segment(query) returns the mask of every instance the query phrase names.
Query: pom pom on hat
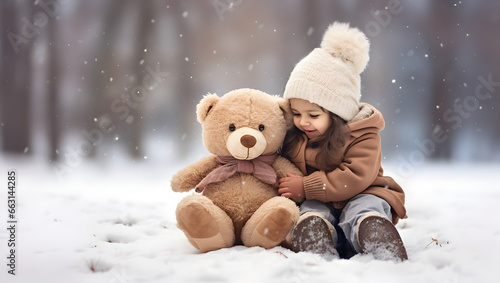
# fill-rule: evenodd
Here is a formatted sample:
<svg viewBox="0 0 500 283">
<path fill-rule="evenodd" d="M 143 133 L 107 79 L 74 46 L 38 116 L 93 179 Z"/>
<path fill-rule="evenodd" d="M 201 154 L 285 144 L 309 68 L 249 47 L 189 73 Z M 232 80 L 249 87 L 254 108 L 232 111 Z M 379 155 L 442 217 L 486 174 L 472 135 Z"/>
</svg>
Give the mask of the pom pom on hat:
<svg viewBox="0 0 500 283">
<path fill-rule="evenodd" d="M 324 35 L 320 47 L 332 55 L 332 56 L 341 58 L 344 61 L 351 62 L 353 65 L 356 72 L 361 73 L 366 67 L 369 60 L 369 42 L 364 33 L 356 28 L 350 28 L 348 23 L 343 23 L 335 22 L 329 26 Z"/>
</svg>

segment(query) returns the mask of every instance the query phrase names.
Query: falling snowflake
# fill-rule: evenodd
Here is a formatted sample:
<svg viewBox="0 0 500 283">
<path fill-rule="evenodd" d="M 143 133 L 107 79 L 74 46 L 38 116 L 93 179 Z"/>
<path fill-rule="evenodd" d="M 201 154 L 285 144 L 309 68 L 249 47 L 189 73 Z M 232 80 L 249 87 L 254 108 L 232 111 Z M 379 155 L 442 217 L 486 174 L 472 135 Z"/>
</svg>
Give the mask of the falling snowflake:
<svg viewBox="0 0 500 283">
<path fill-rule="evenodd" d="M 313 27 L 309 27 L 308 31 L 307 32 L 307 36 L 311 36 L 314 32 L 314 28 Z"/>
</svg>

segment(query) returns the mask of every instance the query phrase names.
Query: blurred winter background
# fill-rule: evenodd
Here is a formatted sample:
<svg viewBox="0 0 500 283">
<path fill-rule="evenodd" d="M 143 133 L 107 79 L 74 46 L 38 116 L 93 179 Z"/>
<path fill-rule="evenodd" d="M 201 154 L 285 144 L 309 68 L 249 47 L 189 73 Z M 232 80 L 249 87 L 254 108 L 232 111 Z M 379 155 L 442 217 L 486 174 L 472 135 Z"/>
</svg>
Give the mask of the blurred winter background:
<svg viewBox="0 0 500 283">
<path fill-rule="evenodd" d="M 393 282 L 422 282 L 485 282 L 496 273 L 500 243 L 500 227 L 483 216 L 498 213 L 494 208 L 500 199 L 498 173 L 500 161 L 500 55 L 500 1 L 488 0 L 412 0 L 343 1 L 255 0 L 158 1 L 108 0 L 45 0 L 27 1 L 1 0 L 0 5 L 0 171 L 1 180 L 0 206 L 2 220 L 7 218 L 6 170 L 16 170 L 18 174 L 17 215 L 19 219 L 18 282 L 32 282 L 43 277 L 53 280 L 55 274 L 66 274 L 75 283 L 73 274 L 78 273 L 88 282 L 165 282 L 164 277 L 179 282 L 212 280 L 219 281 L 224 274 L 229 282 L 262 282 L 274 278 L 274 282 L 296 282 L 337 278 L 365 282 L 380 276 L 380 282 L 388 282 L 386 275 L 400 269 Z M 396 267 L 389 263 L 375 263 L 368 268 L 369 257 L 360 257 L 334 265 L 314 255 L 297 254 L 278 248 L 271 250 L 236 248 L 199 256 L 175 225 L 175 207 L 183 195 L 170 192 L 169 181 L 173 173 L 207 154 L 201 142 L 201 126 L 196 122 L 195 105 L 209 92 L 221 95 L 236 88 L 249 87 L 280 96 L 295 64 L 319 44 L 324 31 L 333 21 L 345 21 L 365 32 L 371 41 L 370 63 L 362 76 L 362 101 L 374 104 L 384 115 L 387 127 L 381 132 L 385 170 L 405 187 L 409 218 L 397 225 L 409 250 L 410 262 Z M 0 233 L 0 257 L 7 255 L 8 230 L 2 229 Z M 122 280 L 125 272 L 138 280 Z M 259 263 L 259 273 L 247 268 Z M 0 277 L 9 276 L 2 267 Z M 325 273 L 314 271 L 324 267 Z"/>
<path fill-rule="evenodd" d="M 137 164 L 159 161 L 177 162 L 200 148 L 200 127 L 195 118 L 195 106 L 205 93 L 214 92 L 221 95 L 235 88 L 250 87 L 281 96 L 289 74 L 296 63 L 319 44 L 326 27 L 334 21 L 346 21 L 364 31 L 371 41 L 371 61 L 362 76 L 362 100 L 377 106 L 385 116 L 386 128 L 381 134 L 385 161 L 395 163 L 401 176 L 409 175 L 426 160 L 478 162 L 500 162 L 500 98 L 500 58 L 499 53 L 500 1 L 409 1 L 386 0 L 372 1 L 225 1 L 145 1 L 117 0 L 97 1 L 53 0 L 19 1 L 7 0 L 0 3 L 1 50 L 0 81 L 0 119 L 2 155 L 27 160 L 40 157 L 60 178 L 78 169 L 79 164 L 94 160 L 100 164 L 118 158 Z"/>
<path fill-rule="evenodd" d="M 7 0 L 0 3 L 1 22 L 0 117 L 2 154 L 24 159 L 41 158 L 61 176 L 71 173 L 82 163 L 92 159 L 102 163 L 124 155 L 126 162 L 178 161 L 200 146 L 200 127 L 195 120 L 195 106 L 205 93 L 214 92 L 221 95 L 235 88 L 249 87 L 280 95 L 294 65 L 319 44 L 326 27 L 334 21 L 346 21 L 364 31 L 371 41 L 371 61 L 362 76 L 362 100 L 377 106 L 385 116 L 386 128 L 382 133 L 383 152 L 387 161 L 397 163 L 400 176 L 408 175 L 427 159 L 475 162 L 500 162 L 500 98 L 500 59 L 498 55 L 500 18 L 500 3 L 496 1 L 399 1 L 395 0 L 363 1 L 127 1 L 120 0 L 96 1 L 49 0 L 23 1 Z"/>
</svg>

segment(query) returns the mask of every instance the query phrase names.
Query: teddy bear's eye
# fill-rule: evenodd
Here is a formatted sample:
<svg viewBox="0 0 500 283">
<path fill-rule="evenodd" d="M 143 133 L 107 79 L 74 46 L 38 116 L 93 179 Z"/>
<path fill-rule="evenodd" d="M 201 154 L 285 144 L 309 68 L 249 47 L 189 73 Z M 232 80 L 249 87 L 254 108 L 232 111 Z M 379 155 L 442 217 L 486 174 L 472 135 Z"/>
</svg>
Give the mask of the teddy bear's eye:
<svg viewBox="0 0 500 283">
<path fill-rule="evenodd" d="M 259 129 L 260 131 L 264 131 L 265 127 L 265 126 L 261 124 L 260 126 L 259 124 Z"/>
<path fill-rule="evenodd" d="M 229 126 L 229 130 L 232 132 L 236 130 L 236 128 L 234 124 L 230 124 Z"/>
</svg>

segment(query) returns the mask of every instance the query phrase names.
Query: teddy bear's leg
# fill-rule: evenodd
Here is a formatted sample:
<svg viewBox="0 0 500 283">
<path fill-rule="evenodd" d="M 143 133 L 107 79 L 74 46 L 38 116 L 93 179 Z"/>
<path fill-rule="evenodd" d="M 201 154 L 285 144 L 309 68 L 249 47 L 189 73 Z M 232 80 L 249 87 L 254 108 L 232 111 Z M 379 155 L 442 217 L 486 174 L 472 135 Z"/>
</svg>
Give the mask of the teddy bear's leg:
<svg viewBox="0 0 500 283">
<path fill-rule="evenodd" d="M 201 195 L 192 195 L 183 199 L 177 206 L 176 215 L 178 226 L 185 234 L 191 244 L 202 252 L 206 252 L 233 246 L 235 241 L 233 222 L 225 212 L 206 197 Z"/>
<path fill-rule="evenodd" d="M 242 230 L 241 238 L 245 246 L 258 246 L 266 248 L 271 248 L 276 246 L 282 242 L 298 218 L 299 216 L 299 209 L 293 200 L 283 197 L 273 197 L 260 206 L 247 222 Z"/>
</svg>

